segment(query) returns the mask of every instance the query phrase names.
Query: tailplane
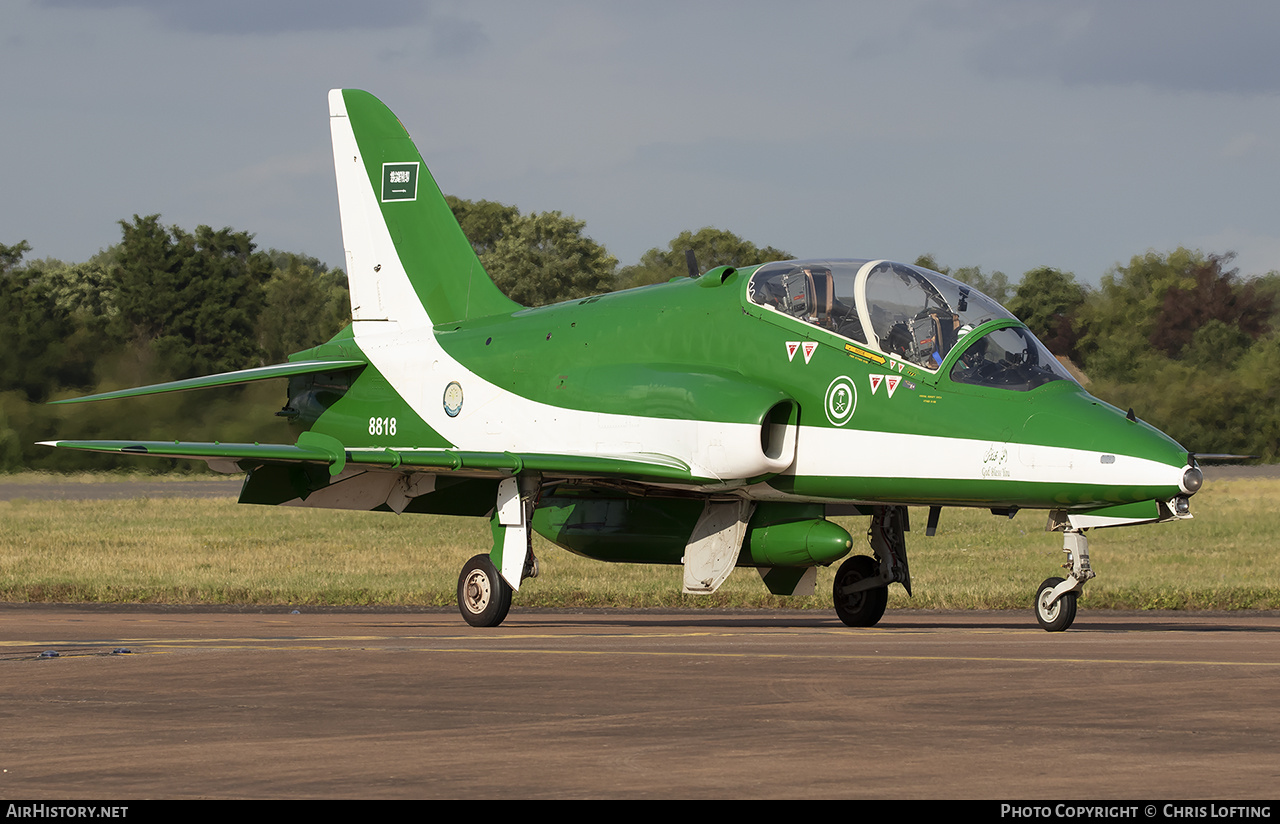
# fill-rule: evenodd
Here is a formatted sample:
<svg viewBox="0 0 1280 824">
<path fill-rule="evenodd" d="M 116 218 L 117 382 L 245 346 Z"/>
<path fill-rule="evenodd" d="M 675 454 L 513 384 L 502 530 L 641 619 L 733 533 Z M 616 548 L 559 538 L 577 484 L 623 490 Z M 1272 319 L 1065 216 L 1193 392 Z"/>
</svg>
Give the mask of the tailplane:
<svg viewBox="0 0 1280 824">
<path fill-rule="evenodd" d="M 385 105 L 365 91 L 336 89 L 329 92 L 330 119 L 342 230 L 351 299 L 353 330 L 357 335 L 439 324 L 516 311 L 521 307 L 501 293 L 484 269 L 404 127 Z"/>
</svg>

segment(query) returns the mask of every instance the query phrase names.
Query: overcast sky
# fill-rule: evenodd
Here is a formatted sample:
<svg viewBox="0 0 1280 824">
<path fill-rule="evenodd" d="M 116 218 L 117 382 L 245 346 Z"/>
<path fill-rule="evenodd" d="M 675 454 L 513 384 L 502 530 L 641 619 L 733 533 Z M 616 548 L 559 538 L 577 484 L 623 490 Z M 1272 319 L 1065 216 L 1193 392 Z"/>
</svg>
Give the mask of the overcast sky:
<svg viewBox="0 0 1280 824">
<path fill-rule="evenodd" d="M 625 265 L 684 230 L 712 225 L 801 256 L 913 258 L 929 251 L 943 264 L 1003 271 L 1015 280 L 1033 266 L 1052 265 L 1093 283 L 1111 267 L 1147 250 L 1235 251 L 1244 275 L 1280 269 L 1280 233 L 1275 204 L 1280 187 L 1280 4 L 1272 2 L 933 0 L 882 2 L 662 2 L 239 0 L 197 3 L 150 0 L 0 0 L 0 243 L 31 242 L 31 256 L 81 261 L 120 239 L 119 219 L 159 212 L 166 223 L 249 229 L 260 246 L 302 252 L 341 266 L 342 254 L 327 118 L 327 89 L 361 87 L 380 97 L 402 119 L 445 193 L 573 214 Z"/>
</svg>

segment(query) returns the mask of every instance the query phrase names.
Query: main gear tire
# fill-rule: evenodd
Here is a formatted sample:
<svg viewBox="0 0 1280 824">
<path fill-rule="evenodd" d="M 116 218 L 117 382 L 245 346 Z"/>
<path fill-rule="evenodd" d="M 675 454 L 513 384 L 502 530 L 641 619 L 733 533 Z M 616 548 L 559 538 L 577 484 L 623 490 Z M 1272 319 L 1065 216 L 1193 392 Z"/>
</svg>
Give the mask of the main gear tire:
<svg viewBox="0 0 1280 824">
<path fill-rule="evenodd" d="M 838 568 L 833 585 L 833 602 L 836 613 L 843 623 L 851 627 L 870 627 L 876 625 L 882 617 L 887 605 L 887 585 L 846 594 L 842 591 L 847 587 L 863 580 L 880 577 L 880 565 L 873 557 L 860 555 L 849 558 Z"/>
<path fill-rule="evenodd" d="M 512 598 L 512 589 L 501 576 L 488 555 L 476 555 L 464 565 L 459 577 L 457 591 L 457 600 L 460 613 L 467 623 L 476 627 L 497 627 L 504 621 L 510 609 Z"/>
</svg>

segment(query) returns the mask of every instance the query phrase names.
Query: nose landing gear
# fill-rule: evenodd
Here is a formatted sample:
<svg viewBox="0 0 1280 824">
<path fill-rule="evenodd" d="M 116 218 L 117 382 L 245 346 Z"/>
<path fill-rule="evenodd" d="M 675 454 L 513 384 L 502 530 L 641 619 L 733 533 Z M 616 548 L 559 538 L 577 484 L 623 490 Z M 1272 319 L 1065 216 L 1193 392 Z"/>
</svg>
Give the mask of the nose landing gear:
<svg viewBox="0 0 1280 824">
<path fill-rule="evenodd" d="M 1064 579 L 1057 577 L 1050 577 L 1042 583 L 1036 595 L 1035 612 L 1039 625 L 1047 631 L 1054 632 L 1062 631 L 1070 627 L 1076 617 L 1077 603 L 1077 592 L 1071 590 L 1054 600 L 1052 595 L 1055 588 L 1064 583 Z"/>
<path fill-rule="evenodd" d="M 1064 568 L 1071 570 L 1068 578 L 1052 577 L 1042 583 L 1036 593 L 1034 609 L 1039 625 L 1048 632 L 1061 632 L 1070 627 L 1076 618 L 1078 594 L 1082 591 L 1084 583 L 1095 576 L 1089 565 L 1088 542 L 1083 529 L 1077 529 L 1065 524 L 1064 529 L 1064 552 L 1069 556 Z"/>
</svg>

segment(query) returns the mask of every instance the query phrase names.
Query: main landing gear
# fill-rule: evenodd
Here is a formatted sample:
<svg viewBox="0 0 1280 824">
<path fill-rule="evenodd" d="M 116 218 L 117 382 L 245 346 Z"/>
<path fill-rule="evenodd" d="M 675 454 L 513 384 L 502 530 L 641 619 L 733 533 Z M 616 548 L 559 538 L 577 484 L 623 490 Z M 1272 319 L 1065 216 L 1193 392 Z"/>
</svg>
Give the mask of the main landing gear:
<svg viewBox="0 0 1280 824">
<path fill-rule="evenodd" d="M 504 479 L 498 483 L 496 504 L 490 518 L 493 546 L 491 554 L 474 556 L 465 564 L 458 579 L 457 600 L 460 613 L 467 623 L 476 627 L 496 627 L 504 621 L 510 609 L 513 593 L 524 579 L 538 576 L 538 562 L 532 551 L 532 531 L 530 523 L 540 489 L 540 477 L 534 473 Z"/>
<path fill-rule="evenodd" d="M 874 557 L 859 555 L 847 559 L 838 569 L 833 584 L 833 603 L 837 615 L 845 625 L 852 627 L 873 627 L 882 617 L 887 605 L 887 585 L 875 585 L 868 588 L 857 588 L 858 583 L 879 581 L 880 565 Z"/>
<path fill-rule="evenodd" d="M 460 613 L 467 623 L 476 627 L 497 627 L 506 619 L 512 602 L 513 589 L 502 576 L 489 555 L 480 554 L 473 557 L 465 564 L 459 576 L 457 588 L 457 601 Z M 538 559 L 529 551 L 521 579 L 537 577 Z"/>
<path fill-rule="evenodd" d="M 1095 576 L 1089 565 L 1088 542 L 1083 530 L 1064 525 L 1064 551 L 1069 557 L 1063 568 L 1070 570 L 1068 578 L 1053 577 L 1046 579 L 1040 586 L 1035 596 L 1034 609 L 1039 625 L 1048 632 L 1061 632 L 1070 627 L 1076 616 L 1078 595 L 1082 590 L 1084 583 Z"/>
<path fill-rule="evenodd" d="M 494 627 L 500 625 L 508 614 L 512 599 L 512 589 L 503 579 L 489 557 L 483 554 L 474 556 L 464 566 L 459 577 L 457 591 L 457 601 L 461 615 L 468 624 L 478 627 Z"/>
<path fill-rule="evenodd" d="M 833 604 L 838 617 L 849 627 L 868 627 L 876 625 L 882 617 L 886 608 L 888 584 L 895 582 L 901 583 L 910 595 L 911 589 L 904 534 L 907 528 L 907 512 L 905 507 L 897 506 L 875 507 L 868 535 L 874 556 L 854 556 L 846 560 L 838 569 L 833 584 Z"/>
</svg>

